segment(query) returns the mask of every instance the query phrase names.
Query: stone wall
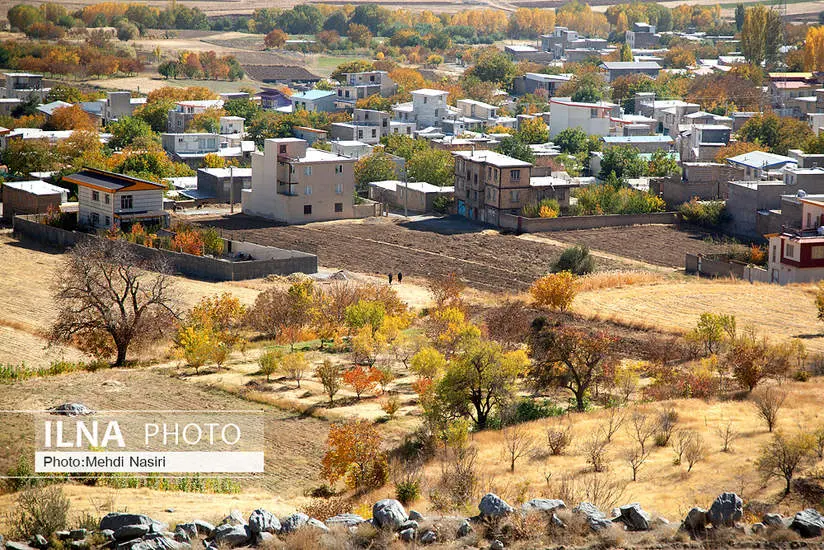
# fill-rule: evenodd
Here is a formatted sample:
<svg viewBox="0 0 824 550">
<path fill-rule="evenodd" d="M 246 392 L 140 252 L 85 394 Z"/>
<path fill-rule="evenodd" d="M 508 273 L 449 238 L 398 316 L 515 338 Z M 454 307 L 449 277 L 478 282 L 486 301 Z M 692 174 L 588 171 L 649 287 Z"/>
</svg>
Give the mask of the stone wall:
<svg viewBox="0 0 824 550">
<path fill-rule="evenodd" d="M 246 242 L 224 240 L 227 253 L 245 253 L 255 259 L 243 261 L 231 261 L 227 259 L 192 255 L 166 250 L 149 248 L 139 245 L 128 243 L 139 256 L 146 259 L 155 259 L 159 257 L 167 261 L 174 271 L 186 276 L 199 279 L 222 281 L 261 278 L 271 274 L 286 275 L 297 272 L 310 273 L 317 273 L 317 256 L 307 253 L 264 246 Z M 68 248 L 83 239 L 96 239 L 100 237 L 80 232 L 65 230 L 39 223 L 33 216 L 14 216 L 14 235 L 61 248 Z"/>
<path fill-rule="evenodd" d="M 604 227 L 615 227 L 637 225 L 662 224 L 677 224 L 679 220 L 677 212 L 663 212 L 659 213 L 624 215 L 568 216 L 564 216 L 556 218 L 530 218 L 502 213 L 499 217 L 499 227 L 525 233 L 588 229 Z"/>
</svg>

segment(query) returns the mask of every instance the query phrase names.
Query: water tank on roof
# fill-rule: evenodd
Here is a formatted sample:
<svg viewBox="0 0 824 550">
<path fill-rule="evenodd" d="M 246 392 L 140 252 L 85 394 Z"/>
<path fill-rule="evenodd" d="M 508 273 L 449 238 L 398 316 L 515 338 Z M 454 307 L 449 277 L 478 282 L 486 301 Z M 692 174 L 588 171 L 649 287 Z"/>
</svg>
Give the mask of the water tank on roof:
<svg viewBox="0 0 824 550">
<path fill-rule="evenodd" d="M 799 198 L 805 198 L 807 195 L 806 191 L 800 189 L 799 191 L 798 189 L 797 196 Z"/>
</svg>

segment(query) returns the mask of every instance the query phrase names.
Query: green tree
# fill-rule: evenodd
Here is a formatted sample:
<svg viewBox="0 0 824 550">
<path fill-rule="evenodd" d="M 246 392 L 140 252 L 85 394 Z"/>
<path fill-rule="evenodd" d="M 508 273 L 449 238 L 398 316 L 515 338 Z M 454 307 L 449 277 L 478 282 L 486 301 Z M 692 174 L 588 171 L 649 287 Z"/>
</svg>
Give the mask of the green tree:
<svg viewBox="0 0 824 550">
<path fill-rule="evenodd" d="M 27 32 L 32 25 L 43 21 L 44 19 L 40 11 L 34 5 L 18 4 L 8 9 L 7 18 L 12 29 L 16 29 L 23 32 Z"/>
<path fill-rule="evenodd" d="M 244 118 L 247 125 L 263 112 L 259 104 L 247 98 L 239 98 L 237 99 L 232 99 L 224 103 L 223 108 L 227 115 L 232 116 L 238 116 Z"/>
<path fill-rule="evenodd" d="M 549 128 L 540 116 L 520 122 L 520 126 L 516 134 L 516 137 L 528 144 L 541 144 L 546 143 L 549 139 Z"/>
<path fill-rule="evenodd" d="M 477 58 L 476 64 L 466 72 L 482 81 L 497 83 L 504 87 L 508 87 L 517 73 L 517 68 L 513 61 L 503 52 L 495 48 L 488 48 L 483 50 Z"/>
<path fill-rule="evenodd" d="M 168 111 L 173 108 L 175 104 L 175 100 L 171 99 L 162 99 L 146 104 L 135 112 L 135 116 L 148 123 L 153 131 L 159 133 L 166 132 L 168 123 Z"/>
<path fill-rule="evenodd" d="M 804 433 L 798 433 L 790 436 L 780 432 L 774 435 L 772 441 L 764 446 L 756 463 L 757 468 L 766 479 L 774 477 L 784 480 L 785 484 L 784 495 L 790 494 L 791 489 L 791 482 L 798 470 L 812 461 L 814 440 L 811 435 Z"/>
<path fill-rule="evenodd" d="M 109 124 L 107 129 L 112 135 L 108 144 L 113 150 L 122 149 L 130 145 L 139 138 L 153 138 L 154 134 L 150 125 L 144 120 L 140 118 L 131 116 L 127 116 Z"/>
<path fill-rule="evenodd" d="M 575 155 L 587 151 L 588 143 L 588 137 L 585 131 L 578 127 L 571 127 L 563 130 L 556 135 L 553 139 L 553 143 L 559 147 L 561 151 L 567 153 Z"/>
<path fill-rule="evenodd" d="M 276 25 L 288 34 L 316 34 L 321 28 L 323 17 L 319 9 L 315 6 L 311 4 L 299 4 L 290 10 L 283 11 L 277 18 Z"/>
<path fill-rule="evenodd" d="M 590 103 L 601 101 L 605 96 L 606 84 L 602 76 L 598 73 L 588 72 L 573 78 L 565 89 L 570 95 L 572 101 Z"/>
<path fill-rule="evenodd" d="M 354 167 L 355 181 L 359 189 L 364 189 L 367 184 L 373 182 L 391 180 L 396 178 L 395 167 L 395 163 L 389 155 L 381 151 L 379 151 L 370 155 L 359 158 Z"/>
<path fill-rule="evenodd" d="M 415 138 L 402 134 L 392 134 L 381 139 L 386 152 L 403 158 L 407 160 L 411 159 L 416 152 L 428 150 L 429 147 L 425 140 Z"/>
<path fill-rule="evenodd" d="M 619 55 L 620 61 L 625 62 L 631 62 L 634 60 L 632 52 L 630 47 L 628 43 L 624 42 L 620 49 Z"/>
<path fill-rule="evenodd" d="M 450 152 L 445 150 L 426 148 L 428 149 L 418 151 L 408 160 L 406 165 L 407 175 L 410 181 L 425 182 L 441 187 L 452 185 L 454 180 L 454 158 Z"/>
<path fill-rule="evenodd" d="M 382 302 L 365 300 L 359 300 L 358 302 L 347 307 L 345 313 L 345 322 L 350 329 L 357 330 L 365 327 L 369 327 L 373 338 L 382 325 L 386 314 L 385 306 Z"/>
<path fill-rule="evenodd" d="M 527 143 L 516 137 L 512 136 L 503 139 L 497 148 L 497 151 L 505 155 L 527 162 L 534 163 L 536 156 Z"/>
<path fill-rule="evenodd" d="M 524 373 L 529 363 L 527 356 L 523 350 L 504 353 L 499 344 L 476 337 L 464 345 L 462 349 L 450 362 L 436 389 L 437 398 L 455 415 L 470 417 L 478 430 L 486 429 L 490 414 L 497 407 L 502 408 L 509 402 L 513 394 L 518 377 Z"/>
<path fill-rule="evenodd" d="M 600 176 L 603 178 L 610 174 L 614 174 L 618 178 L 635 178 L 643 176 L 647 170 L 647 164 L 640 156 L 638 149 L 629 145 L 623 146 L 608 147 L 603 153 Z"/>
<path fill-rule="evenodd" d="M 678 173 L 679 167 L 677 162 L 670 153 L 662 149 L 657 149 L 652 155 L 647 167 L 647 175 L 651 177 L 666 177 Z"/>
<path fill-rule="evenodd" d="M 736 29 L 739 33 L 742 29 L 744 24 L 745 18 L 745 13 L 746 9 L 743 3 L 737 3 L 735 10 L 735 21 Z"/>
</svg>

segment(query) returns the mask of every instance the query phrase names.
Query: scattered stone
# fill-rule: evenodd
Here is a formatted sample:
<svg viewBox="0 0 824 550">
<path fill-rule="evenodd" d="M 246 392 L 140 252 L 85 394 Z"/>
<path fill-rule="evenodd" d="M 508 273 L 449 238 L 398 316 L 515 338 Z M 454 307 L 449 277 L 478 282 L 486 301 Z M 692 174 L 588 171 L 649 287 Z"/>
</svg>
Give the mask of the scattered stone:
<svg viewBox="0 0 824 550">
<path fill-rule="evenodd" d="M 762 518 L 762 522 L 765 526 L 772 527 L 787 527 L 787 521 L 782 514 L 774 513 L 766 513 Z"/>
<path fill-rule="evenodd" d="M 61 530 L 59 531 L 55 531 L 55 536 L 60 540 L 66 540 L 70 538 L 71 536 L 71 531 L 65 530 Z M 0 541 L 0 544 L 2 544 L 2 541 Z"/>
<path fill-rule="evenodd" d="M 4 543 L 7 550 L 32 550 L 34 548 L 25 543 L 12 541 L 8 541 Z"/>
<path fill-rule="evenodd" d="M 583 514 L 586 517 L 591 529 L 595 531 L 607 528 L 613 523 L 607 518 L 605 514 L 598 509 L 594 504 L 587 502 L 582 502 L 572 511 Z"/>
<path fill-rule="evenodd" d="M 551 513 L 558 509 L 565 509 L 566 507 L 563 500 L 555 499 L 550 499 L 536 498 L 528 501 L 522 505 L 522 510 L 524 513 L 541 512 Z"/>
<path fill-rule="evenodd" d="M 178 542 L 159 533 L 150 533 L 147 536 L 131 545 L 131 550 L 190 550 L 191 548 L 189 544 Z"/>
<path fill-rule="evenodd" d="M 304 526 L 310 519 L 308 515 L 298 512 L 287 517 L 281 520 L 281 532 L 284 534 L 288 534 L 293 532 Z"/>
<path fill-rule="evenodd" d="M 718 496 L 713 503 L 707 515 L 709 521 L 715 527 L 725 526 L 732 527 L 743 517 L 743 501 L 736 493 L 726 492 Z"/>
<path fill-rule="evenodd" d="M 504 550 L 504 545 L 501 541 L 496 539 L 495 541 L 494 539 L 490 545 L 490 550 Z"/>
<path fill-rule="evenodd" d="M 554 527 L 563 529 L 566 528 L 566 524 L 554 513 L 552 513 L 551 518 L 551 522 Z"/>
<path fill-rule="evenodd" d="M 404 542 L 412 542 L 415 540 L 416 532 L 415 528 L 409 528 L 399 531 L 399 539 Z"/>
<path fill-rule="evenodd" d="M 79 529 L 70 530 L 69 535 L 72 540 L 82 540 L 88 537 L 88 533 L 86 529 L 81 528 Z"/>
<path fill-rule="evenodd" d="M 192 522 L 195 526 L 199 535 L 209 537 L 214 532 L 215 526 L 208 522 L 201 520 L 193 520 Z"/>
<path fill-rule="evenodd" d="M 336 525 L 341 525 L 350 528 L 365 522 L 364 518 L 356 514 L 348 513 L 340 514 L 329 518 L 324 523 L 329 527 Z"/>
<path fill-rule="evenodd" d="M 418 512 L 414 510 L 410 510 L 408 516 L 409 519 L 412 520 L 419 522 L 423 521 L 425 519 L 423 515 Z"/>
<path fill-rule="evenodd" d="M 464 519 L 459 526 L 456 535 L 457 538 L 462 538 L 470 534 L 473 529 L 471 524 L 468 520 Z"/>
<path fill-rule="evenodd" d="M 631 531 L 646 531 L 650 529 L 650 524 L 651 516 L 641 508 L 640 504 L 634 503 L 618 507 L 618 516 L 612 521 L 622 523 Z"/>
<path fill-rule="evenodd" d="M 405 522 L 409 519 L 403 506 L 399 501 L 392 499 L 383 499 L 374 504 L 372 512 L 374 522 L 376 527 L 381 528 L 389 528 L 396 530 Z"/>
<path fill-rule="evenodd" d="M 98 532 L 100 535 L 108 540 L 113 541 L 114 539 L 114 531 L 110 529 L 105 529 Z"/>
<path fill-rule="evenodd" d="M 436 542 L 437 538 L 437 534 L 432 530 L 426 530 L 419 538 L 420 544 L 432 544 Z"/>
<path fill-rule="evenodd" d="M 248 523 L 251 533 L 253 536 L 263 532 L 276 533 L 280 532 L 281 528 L 280 522 L 276 516 L 263 509 L 256 509 L 250 515 Z"/>
<path fill-rule="evenodd" d="M 762 523 L 756 523 L 751 526 L 751 529 L 752 533 L 757 535 L 760 534 L 764 533 L 766 530 L 766 526 Z"/>
<path fill-rule="evenodd" d="M 43 535 L 37 534 L 32 538 L 31 545 L 37 548 L 44 549 L 48 547 L 49 543 L 47 539 Z"/>
<path fill-rule="evenodd" d="M 82 416 L 94 414 L 94 411 L 90 409 L 82 403 L 64 403 L 48 410 L 54 415 L 75 416 Z"/>
<path fill-rule="evenodd" d="M 219 525 L 245 525 L 246 523 L 244 518 L 240 511 L 236 510 L 232 510 L 229 515 L 222 519 Z"/>
<path fill-rule="evenodd" d="M 134 525 L 126 525 L 115 530 L 114 533 L 114 539 L 119 542 L 132 540 L 143 537 L 149 533 L 151 529 L 151 525 L 147 524 L 138 524 Z"/>
<path fill-rule="evenodd" d="M 321 521 L 314 518 L 310 518 L 306 523 L 305 526 L 309 527 L 313 527 L 320 530 L 324 532 L 328 532 L 329 530 L 327 526 Z"/>
<path fill-rule="evenodd" d="M 174 513 L 175 511 L 175 509 L 173 508 L 169 508 L 165 509 L 165 512 L 170 513 Z"/>
<path fill-rule="evenodd" d="M 219 526 L 215 529 L 213 540 L 219 546 L 237 547 L 245 545 L 251 537 L 247 525 L 234 525 L 226 523 Z"/>
<path fill-rule="evenodd" d="M 809 508 L 797 513 L 790 524 L 790 528 L 798 532 L 802 537 L 807 538 L 817 537 L 821 535 L 824 530 L 824 517 L 814 509 Z"/>
<path fill-rule="evenodd" d="M 705 528 L 708 521 L 707 515 L 707 511 L 698 507 L 693 507 L 688 513 L 684 520 L 682 525 L 685 530 L 691 533 L 695 533 L 702 532 Z"/>
<path fill-rule="evenodd" d="M 178 524 L 175 529 L 174 539 L 180 542 L 189 542 L 197 538 L 198 534 L 198 530 L 196 525 L 192 522 L 188 523 Z"/>
<path fill-rule="evenodd" d="M 69 546 L 73 549 L 78 550 L 86 549 L 90 547 L 90 545 L 84 540 L 80 540 L 82 541 L 71 541 Z"/>
<path fill-rule="evenodd" d="M 398 527 L 398 531 L 403 530 L 411 528 L 417 530 L 419 526 L 419 524 L 417 521 L 409 519 L 409 520 L 405 521 L 402 525 Z"/>
<path fill-rule="evenodd" d="M 160 532 L 166 530 L 167 525 L 141 514 L 136 514 L 113 512 L 103 517 L 100 522 L 99 530 L 111 529 L 112 531 L 116 531 L 120 528 L 125 526 L 142 525 L 150 525 L 152 532 Z"/>
<path fill-rule="evenodd" d="M 513 512 L 514 510 L 511 506 L 502 499 L 493 493 L 488 493 L 483 496 L 478 506 L 482 517 L 493 518 L 501 517 Z"/>
<path fill-rule="evenodd" d="M 271 541 L 275 538 L 273 534 L 268 532 L 262 532 L 257 534 L 256 541 L 258 545 L 264 544 Z"/>
</svg>

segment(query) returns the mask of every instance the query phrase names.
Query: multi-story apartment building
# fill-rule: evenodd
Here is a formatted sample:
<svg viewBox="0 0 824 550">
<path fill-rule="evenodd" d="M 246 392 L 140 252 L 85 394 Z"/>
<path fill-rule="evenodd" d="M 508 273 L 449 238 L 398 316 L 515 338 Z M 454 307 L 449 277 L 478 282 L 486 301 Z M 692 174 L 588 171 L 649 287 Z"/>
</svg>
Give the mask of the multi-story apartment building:
<svg viewBox="0 0 824 550">
<path fill-rule="evenodd" d="M 518 213 L 522 207 L 532 202 L 531 174 L 532 164 L 495 152 L 486 150 L 478 151 L 455 151 L 455 196 L 457 213 L 470 219 L 498 226 L 500 213 Z"/>
<path fill-rule="evenodd" d="M 168 113 L 167 131 L 171 133 L 178 132 L 186 132 L 195 116 L 204 112 L 211 108 L 222 108 L 223 104 L 223 100 L 188 100 L 178 102 Z"/>
<path fill-rule="evenodd" d="M 39 74 L 27 73 L 4 73 L 5 83 L 3 97 L 13 99 L 26 100 L 33 96 L 37 98 L 42 102 L 50 92 L 50 88 L 43 87 L 43 76 Z"/>
<path fill-rule="evenodd" d="M 645 23 L 634 22 L 632 30 L 626 31 L 625 36 L 626 43 L 633 49 L 652 49 L 659 47 L 661 35 L 656 33 L 656 26 Z"/>
<path fill-rule="evenodd" d="M 114 92 L 108 92 L 106 99 L 100 101 L 103 103 L 101 113 L 102 123 L 105 124 L 127 116 L 131 116 L 136 108 L 146 103 L 146 98 L 138 98 L 132 97 L 131 92 L 125 91 L 116 91 Z"/>
<path fill-rule="evenodd" d="M 337 101 L 345 105 L 354 105 L 358 99 L 364 99 L 373 95 L 379 95 L 383 97 L 389 97 L 397 93 L 397 84 L 388 75 L 387 71 L 366 71 L 368 72 L 344 73 L 344 79 L 336 89 Z"/>
<path fill-rule="evenodd" d="M 367 109 L 354 109 L 352 122 L 334 123 L 330 125 L 329 135 L 332 140 L 357 141 L 372 145 L 378 144 L 382 137 L 392 134 L 398 134 L 411 135 L 415 129 L 415 124 L 411 122 L 402 122 L 390 120 L 390 114 L 383 111 Z"/>
<path fill-rule="evenodd" d="M 414 123 L 419 130 L 429 127 L 439 127 L 444 119 L 457 113 L 447 103 L 448 92 L 440 90 L 428 89 L 420 89 L 411 92 L 412 98 L 411 102 L 399 104 L 392 106 L 395 121 Z"/>
<path fill-rule="evenodd" d="M 309 147 L 305 140 L 294 138 L 266 139 L 263 152 L 257 151 L 252 154 L 252 187 L 241 192 L 243 213 L 291 224 L 296 224 L 328 220 L 350 218 L 354 216 L 354 165 L 356 160 Z"/>
<path fill-rule="evenodd" d="M 568 128 L 580 128 L 589 135 L 606 136 L 611 134 L 612 120 L 620 118 L 620 107 L 616 104 L 605 102 L 574 102 L 568 97 L 550 99 L 550 139 Z"/>
</svg>

